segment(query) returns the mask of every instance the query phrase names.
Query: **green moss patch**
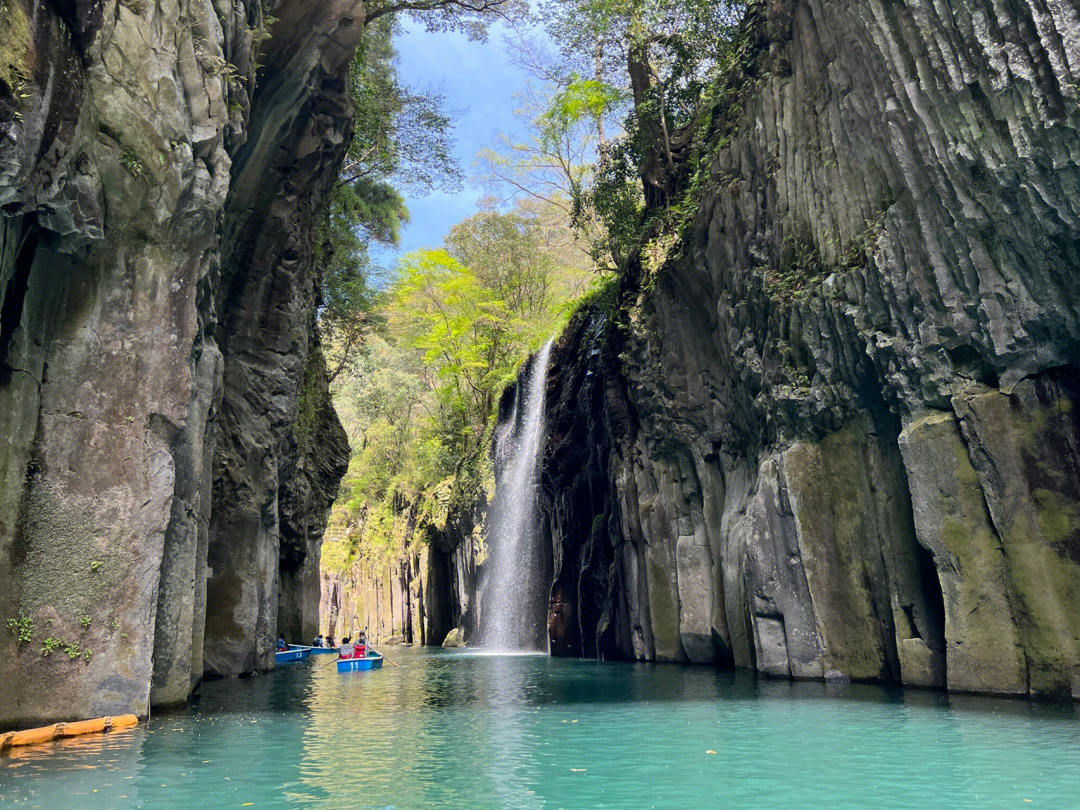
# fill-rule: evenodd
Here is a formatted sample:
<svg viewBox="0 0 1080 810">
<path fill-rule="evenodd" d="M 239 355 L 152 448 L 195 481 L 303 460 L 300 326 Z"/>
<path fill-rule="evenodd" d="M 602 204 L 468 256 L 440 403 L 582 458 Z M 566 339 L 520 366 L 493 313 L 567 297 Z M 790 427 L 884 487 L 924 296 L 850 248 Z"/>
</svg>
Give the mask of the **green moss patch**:
<svg viewBox="0 0 1080 810">
<path fill-rule="evenodd" d="M 0 0 L 0 81 L 8 87 L 16 95 L 23 84 L 30 76 L 33 63 L 33 41 L 30 17 L 19 0 Z"/>
<path fill-rule="evenodd" d="M 31 484 L 26 506 L 23 539 L 17 550 L 16 563 L 21 586 L 20 607 L 32 616 L 50 606 L 66 625 L 77 629 L 83 617 L 90 616 L 92 621 L 113 605 L 124 578 L 126 567 L 114 541 L 99 530 L 88 510 L 83 506 L 58 496 L 47 482 L 37 477 Z"/>
</svg>

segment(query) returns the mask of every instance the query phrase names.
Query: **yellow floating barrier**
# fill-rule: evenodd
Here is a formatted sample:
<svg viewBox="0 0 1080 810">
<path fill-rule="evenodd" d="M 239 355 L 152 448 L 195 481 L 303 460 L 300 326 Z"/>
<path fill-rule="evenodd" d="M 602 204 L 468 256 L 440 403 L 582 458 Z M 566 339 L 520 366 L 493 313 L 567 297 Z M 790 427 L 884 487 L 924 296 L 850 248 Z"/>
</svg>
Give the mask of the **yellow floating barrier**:
<svg viewBox="0 0 1080 810">
<path fill-rule="evenodd" d="M 44 743 L 61 739 L 96 733 L 103 733 L 133 727 L 138 723 L 138 717 L 133 714 L 110 716 L 81 721 L 57 723 L 49 726 L 19 731 L 6 732 L 0 736 L 0 753 L 15 747 Z"/>
</svg>

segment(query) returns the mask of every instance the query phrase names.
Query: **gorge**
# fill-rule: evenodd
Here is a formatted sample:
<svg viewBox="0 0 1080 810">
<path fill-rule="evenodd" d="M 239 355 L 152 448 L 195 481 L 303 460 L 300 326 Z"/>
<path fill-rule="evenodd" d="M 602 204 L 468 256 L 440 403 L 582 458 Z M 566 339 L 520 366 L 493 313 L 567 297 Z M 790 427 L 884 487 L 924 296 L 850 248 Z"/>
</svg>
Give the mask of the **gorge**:
<svg viewBox="0 0 1080 810">
<path fill-rule="evenodd" d="M 373 639 L 473 645 L 482 638 L 496 590 L 515 589 L 490 533 L 533 539 L 528 579 L 546 619 L 523 635 L 493 629 L 496 647 L 550 648 L 552 656 L 699 663 L 795 680 L 884 682 L 959 692 L 1080 698 L 1080 1 L 778 0 L 748 3 L 733 58 L 704 95 L 710 112 L 675 145 L 642 157 L 642 237 L 501 396 L 476 395 L 483 448 L 425 494 L 387 487 L 389 553 L 323 563 L 323 535 L 351 452 L 335 407 L 319 324 L 329 243 L 321 218 L 354 137 L 353 55 L 380 8 L 357 0 L 0 0 L 0 618 L 0 728 L 182 705 L 202 678 L 270 671 L 276 639 L 368 628 Z M 498 513 L 505 475 L 539 496 L 535 526 L 524 508 Z M 510 431 L 522 450 L 499 457 L 495 438 Z M 441 255 L 424 258 L 452 275 L 462 262 Z"/>
<path fill-rule="evenodd" d="M 891 682 L 963 692 L 1080 697 L 1080 525 L 1078 379 L 1076 89 L 1078 7 L 1066 2 L 1002 10 L 990 2 L 851 4 L 810 1 L 752 5 L 743 91 L 721 111 L 695 203 L 682 231 L 654 238 L 618 284 L 572 320 L 552 351 L 542 476 L 542 535 L 554 565 L 548 591 L 548 639 L 554 655 L 709 663 L 783 678 Z M 474 517 L 458 532 L 453 514 L 433 528 L 429 567 L 386 587 L 425 593 L 431 581 L 441 583 L 439 620 L 456 619 L 454 642 L 474 631 L 483 575 Z M 404 626 L 360 597 L 364 611 L 391 636 Z M 358 574 L 368 592 L 384 580 L 377 570 Z M 423 640 L 438 643 L 442 625 Z"/>
</svg>

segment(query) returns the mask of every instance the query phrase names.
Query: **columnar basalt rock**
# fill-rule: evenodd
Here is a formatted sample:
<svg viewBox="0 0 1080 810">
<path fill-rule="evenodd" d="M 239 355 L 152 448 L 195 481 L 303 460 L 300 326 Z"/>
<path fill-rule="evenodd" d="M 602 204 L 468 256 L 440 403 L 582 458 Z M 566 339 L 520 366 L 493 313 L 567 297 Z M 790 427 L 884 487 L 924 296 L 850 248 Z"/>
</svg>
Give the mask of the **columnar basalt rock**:
<svg viewBox="0 0 1080 810">
<path fill-rule="evenodd" d="M 325 419 L 331 429 L 326 441 L 310 445 L 333 461 L 333 491 L 347 461 L 347 443 L 325 393 L 305 387 L 317 296 L 315 269 L 315 216 L 333 182 L 351 137 L 352 109 L 347 70 L 362 30 L 362 3 L 336 0 L 324 4 L 284 3 L 278 8 L 280 33 L 267 44 L 267 66 L 255 95 L 247 142 L 237 154 L 226 215 L 222 250 L 221 319 L 216 335 L 225 355 L 222 412 L 223 438 L 217 449 L 210 549 L 205 654 L 206 669 L 219 674 L 237 674 L 271 667 L 277 628 L 282 526 L 279 504 L 286 441 L 300 417 L 311 432 Z M 286 570 L 294 571 L 313 550 L 293 543 L 285 546 Z M 307 526 L 294 526 L 292 536 L 311 546 L 321 541 L 321 530 L 313 537 Z M 319 524 L 324 525 L 331 498 L 319 497 Z M 317 581 L 317 564 L 304 569 L 311 586 Z M 300 629 L 313 630 L 310 615 Z M 302 393 L 318 402 L 300 402 Z"/>
<path fill-rule="evenodd" d="M 487 504 L 486 494 L 464 496 L 459 490 L 455 498 L 465 504 L 471 496 L 476 501 L 459 510 L 446 507 L 434 514 L 424 512 L 418 502 L 401 503 L 400 528 L 405 549 L 404 554 L 359 558 L 342 570 L 323 570 L 318 632 L 341 637 L 365 630 L 372 641 L 440 646 L 452 631 L 462 639 L 475 637 L 478 621 L 477 605 L 482 575 L 480 568 L 484 545 L 482 534 Z"/>
<path fill-rule="evenodd" d="M 230 471 L 222 460 L 248 426 L 235 419 L 236 365 L 253 362 L 277 381 L 279 423 L 259 443 L 291 446 L 309 356 L 314 352 L 315 272 L 307 217 L 291 224 L 292 256 L 271 261 L 240 249 L 254 243 L 266 210 L 235 211 L 246 192 L 249 199 L 279 199 L 279 178 L 249 173 L 250 153 L 304 141 L 304 154 L 318 156 L 300 168 L 289 194 L 309 205 L 331 181 L 348 136 L 350 111 L 340 89 L 352 40 L 340 31 L 361 22 L 346 2 L 277 3 L 281 16 L 297 5 L 319 22 L 275 38 L 256 83 L 256 42 L 265 28 L 263 5 L 245 0 L 224 5 L 195 0 L 60 3 L 8 0 L 0 5 L 0 580 L 0 614 L 28 631 L 0 638 L 0 725 L 146 711 L 148 704 L 184 701 L 203 672 L 203 626 L 234 593 L 206 595 L 207 554 L 230 524 L 213 500 Z M 289 520 L 315 538 L 345 457 L 344 440 L 324 397 L 315 416 L 335 439 L 292 455 L 283 474 L 273 468 L 271 497 L 291 491 L 296 469 L 317 483 L 311 514 L 292 506 Z M 274 73 L 304 62 L 321 64 L 319 81 L 301 85 L 293 100 L 332 107 L 309 136 L 266 131 L 262 99 Z M 240 277 L 258 276 L 292 306 L 287 345 L 277 345 L 279 324 L 260 317 L 260 302 L 244 295 Z M 274 575 L 259 584 L 272 595 L 271 626 L 277 616 L 276 573 L 279 553 L 275 526 L 260 551 Z M 250 568 L 236 571 L 238 596 L 261 574 Z M 260 638 L 252 662 L 265 664 L 272 639 Z M 245 236 L 224 225 L 244 220 Z"/>
<path fill-rule="evenodd" d="M 1080 107 L 1080 4 L 1072 1 L 1002 5 L 984 1 L 872 3 L 783 0 L 754 5 L 747 32 L 761 51 L 729 132 L 712 159 L 712 174 L 687 237 L 665 260 L 632 268 L 614 310 L 589 312 L 564 335 L 553 361 L 544 493 L 554 560 L 549 629 L 555 653 L 728 663 L 777 677 L 887 681 L 976 692 L 1077 696 L 1077 559 L 1080 554 L 1076 393 L 1080 371 Z"/>
</svg>

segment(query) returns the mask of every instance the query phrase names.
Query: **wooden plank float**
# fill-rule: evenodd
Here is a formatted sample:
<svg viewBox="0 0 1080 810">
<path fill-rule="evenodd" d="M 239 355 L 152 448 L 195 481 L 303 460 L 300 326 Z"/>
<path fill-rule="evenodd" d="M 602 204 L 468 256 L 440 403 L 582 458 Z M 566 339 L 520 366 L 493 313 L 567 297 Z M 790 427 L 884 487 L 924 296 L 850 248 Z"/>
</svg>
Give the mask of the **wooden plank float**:
<svg viewBox="0 0 1080 810">
<path fill-rule="evenodd" d="M 50 742 L 56 740 L 96 733 L 106 733 L 135 726 L 139 720 L 135 714 L 110 716 L 81 721 L 57 723 L 49 726 L 19 731 L 11 731 L 0 735 L 0 754 L 14 747 Z"/>
</svg>

